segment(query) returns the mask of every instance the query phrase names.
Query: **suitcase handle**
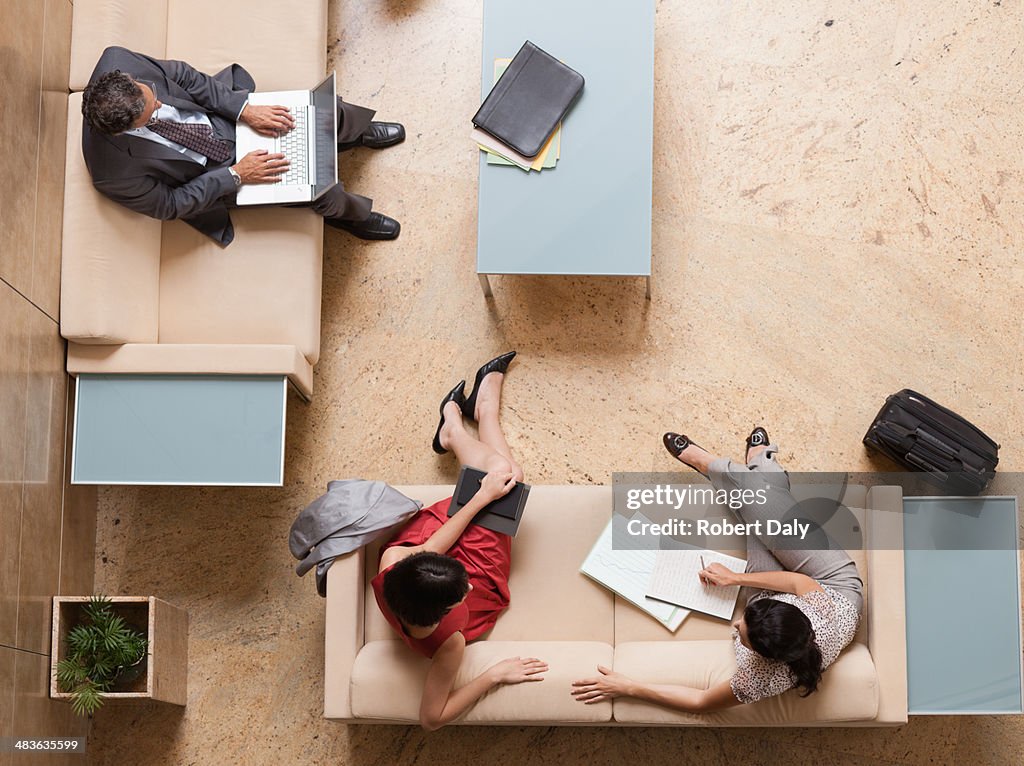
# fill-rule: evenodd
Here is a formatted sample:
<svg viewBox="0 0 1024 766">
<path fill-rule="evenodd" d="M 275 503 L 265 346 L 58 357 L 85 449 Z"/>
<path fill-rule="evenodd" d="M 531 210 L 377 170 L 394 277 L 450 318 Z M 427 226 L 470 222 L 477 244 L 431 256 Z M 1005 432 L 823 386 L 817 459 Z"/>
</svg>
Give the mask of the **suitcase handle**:
<svg viewBox="0 0 1024 766">
<path fill-rule="evenodd" d="M 937 450 L 948 455 L 952 458 L 959 458 L 959 451 L 954 450 L 946 443 L 918 427 L 914 432 L 917 437 Z"/>
<path fill-rule="evenodd" d="M 928 463 L 910 451 L 905 456 L 906 460 L 927 472 L 932 474 L 941 481 L 947 481 L 948 475 L 946 472 L 939 470 L 935 466 Z"/>
</svg>

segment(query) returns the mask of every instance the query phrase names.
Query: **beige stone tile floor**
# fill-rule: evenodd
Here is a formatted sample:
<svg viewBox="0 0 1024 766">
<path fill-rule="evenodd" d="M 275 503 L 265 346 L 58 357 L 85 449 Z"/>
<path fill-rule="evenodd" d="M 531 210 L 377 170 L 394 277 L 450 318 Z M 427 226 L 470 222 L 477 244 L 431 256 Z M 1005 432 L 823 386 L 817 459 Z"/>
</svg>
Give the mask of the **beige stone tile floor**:
<svg viewBox="0 0 1024 766">
<path fill-rule="evenodd" d="M 612 471 L 673 468 L 658 441 L 663 429 L 682 429 L 714 449 L 737 451 L 752 424 L 767 424 L 793 470 L 872 469 L 859 439 L 885 394 L 909 385 L 952 405 L 999 438 L 1004 470 L 1024 470 L 1024 373 L 1021 313 L 1024 176 L 1020 2 L 768 0 L 660 0 L 657 5 L 652 302 L 645 302 L 642 282 L 630 279 L 497 277 L 494 302 L 484 302 L 475 275 L 476 151 L 464 136 L 477 102 L 481 9 L 477 0 L 340 0 L 330 4 L 329 58 L 348 98 L 406 123 L 410 139 L 397 149 L 344 157 L 343 180 L 403 222 L 403 236 L 392 244 L 362 244 L 331 230 L 326 233 L 322 351 L 313 403 L 289 402 L 286 485 L 282 490 L 113 488 L 100 490 L 96 588 L 111 593 L 157 594 L 191 613 L 188 707 L 109 706 L 92 726 L 90 763 L 177 764 L 679 763 L 812 764 L 1012 764 L 1024 760 L 1022 718 L 922 718 L 888 730 L 724 730 L 453 728 L 428 735 L 410 727 L 344 727 L 322 720 L 323 605 L 310 581 L 295 578 L 285 540 L 293 516 L 333 478 L 360 476 L 405 483 L 453 482 L 457 466 L 428 450 L 440 395 L 493 354 L 515 347 L 522 355 L 508 376 L 503 416 L 510 442 L 534 483 L 607 483 Z"/>
</svg>

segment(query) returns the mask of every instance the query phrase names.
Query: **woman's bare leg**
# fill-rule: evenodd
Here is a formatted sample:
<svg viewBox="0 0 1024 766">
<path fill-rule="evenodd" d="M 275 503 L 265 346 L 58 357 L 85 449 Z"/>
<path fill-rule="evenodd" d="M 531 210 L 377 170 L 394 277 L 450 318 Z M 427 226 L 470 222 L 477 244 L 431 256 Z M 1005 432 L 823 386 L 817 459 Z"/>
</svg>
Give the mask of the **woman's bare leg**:
<svg viewBox="0 0 1024 766">
<path fill-rule="evenodd" d="M 499 416 L 501 396 L 504 374 L 500 373 L 491 373 L 482 379 L 476 405 L 476 411 L 480 441 L 490 447 L 508 460 L 513 466 L 512 470 L 517 481 L 523 481 L 524 475 L 522 469 L 512 455 L 511 451 L 500 425 Z"/>
<path fill-rule="evenodd" d="M 470 466 L 487 472 L 496 471 L 515 472 L 518 467 L 512 461 L 489 445 L 473 437 L 465 427 L 460 406 L 454 402 L 449 402 L 444 409 L 444 423 L 440 432 L 440 439 L 442 446 L 453 451 L 460 464 Z"/>
</svg>

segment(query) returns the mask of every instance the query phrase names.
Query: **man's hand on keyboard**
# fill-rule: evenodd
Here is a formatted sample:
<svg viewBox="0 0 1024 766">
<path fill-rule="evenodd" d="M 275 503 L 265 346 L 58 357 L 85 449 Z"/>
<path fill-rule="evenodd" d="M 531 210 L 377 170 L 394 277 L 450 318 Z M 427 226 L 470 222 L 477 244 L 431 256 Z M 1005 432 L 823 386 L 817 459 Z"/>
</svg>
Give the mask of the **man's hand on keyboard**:
<svg viewBox="0 0 1024 766">
<path fill-rule="evenodd" d="M 275 137 L 288 132 L 294 127 L 294 121 L 287 107 L 271 105 L 258 105 L 246 104 L 238 118 L 263 136 Z"/>
<path fill-rule="evenodd" d="M 280 181 L 280 176 L 289 169 L 290 164 L 283 154 L 277 153 L 269 153 L 265 150 L 255 150 L 245 155 L 232 169 L 239 175 L 242 184 L 276 183 Z"/>
</svg>

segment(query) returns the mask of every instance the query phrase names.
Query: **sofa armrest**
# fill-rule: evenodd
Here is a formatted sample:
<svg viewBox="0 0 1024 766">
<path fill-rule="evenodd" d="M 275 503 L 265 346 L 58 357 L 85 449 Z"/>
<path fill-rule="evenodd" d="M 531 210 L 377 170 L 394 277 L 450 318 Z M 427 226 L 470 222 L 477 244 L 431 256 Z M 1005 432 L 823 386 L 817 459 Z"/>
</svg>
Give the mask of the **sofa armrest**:
<svg viewBox="0 0 1024 766">
<path fill-rule="evenodd" d="M 365 564 L 365 548 L 360 548 L 353 552 L 336 559 L 328 571 L 327 584 L 325 637 L 324 717 L 335 719 L 352 719 L 350 683 L 353 668 L 357 655 L 364 643 L 364 599 L 363 575 Z"/>
<path fill-rule="evenodd" d="M 868 495 L 867 558 L 869 571 L 867 601 L 868 645 L 878 676 L 879 702 L 876 724 L 905 724 L 908 719 L 906 620 L 904 578 L 903 524 L 902 489 L 897 486 L 877 486 L 871 488 Z"/>
<path fill-rule="evenodd" d="M 132 343 L 117 345 L 91 345 L 68 343 L 67 370 L 69 374 L 185 374 L 264 375 L 286 375 L 306 400 L 312 396 L 312 367 L 300 351 L 292 345 L 228 344 L 154 344 Z"/>
</svg>

